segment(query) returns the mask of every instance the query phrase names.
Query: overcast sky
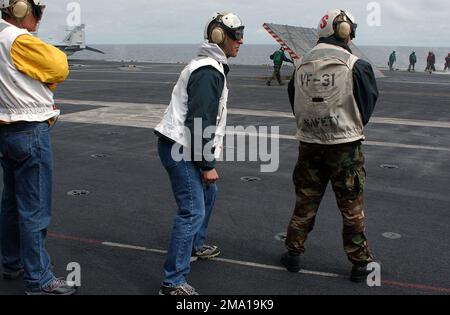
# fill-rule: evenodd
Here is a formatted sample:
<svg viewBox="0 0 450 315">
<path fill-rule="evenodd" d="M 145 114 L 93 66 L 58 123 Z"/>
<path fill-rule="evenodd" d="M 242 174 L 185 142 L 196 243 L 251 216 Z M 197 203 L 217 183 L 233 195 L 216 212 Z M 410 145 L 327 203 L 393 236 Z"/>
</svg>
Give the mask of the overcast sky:
<svg viewBox="0 0 450 315">
<path fill-rule="evenodd" d="M 350 10 L 356 18 L 359 25 L 355 44 L 364 45 L 409 46 L 439 46 L 450 47 L 450 0 L 386 0 L 372 1 L 350 0 L 343 1 L 263 0 L 81 0 L 77 1 L 63 0 L 46 0 L 47 7 L 40 31 L 40 36 L 46 39 L 56 40 L 63 37 L 67 19 L 71 12 L 67 10 L 68 3 L 79 3 L 81 10 L 81 22 L 86 24 L 86 35 L 88 44 L 110 44 L 133 43 L 138 44 L 159 43 L 163 44 L 174 43 L 201 43 L 203 36 L 204 25 L 212 12 L 226 10 L 238 14 L 244 22 L 246 29 L 244 41 L 248 44 L 274 44 L 273 40 L 261 26 L 265 22 L 317 28 L 318 22 L 328 9 L 335 8 Z M 371 24 L 377 24 L 376 6 L 368 10 L 368 5 L 375 1 L 380 7 L 380 26 L 369 26 L 367 20 L 369 16 Z"/>
</svg>

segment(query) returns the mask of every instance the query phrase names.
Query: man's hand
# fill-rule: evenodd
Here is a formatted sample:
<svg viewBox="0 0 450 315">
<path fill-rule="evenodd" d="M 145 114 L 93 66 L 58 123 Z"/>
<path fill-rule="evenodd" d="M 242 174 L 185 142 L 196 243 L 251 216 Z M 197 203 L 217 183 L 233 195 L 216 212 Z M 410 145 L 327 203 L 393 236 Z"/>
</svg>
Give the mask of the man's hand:
<svg viewBox="0 0 450 315">
<path fill-rule="evenodd" d="M 216 170 L 214 169 L 211 170 L 202 172 L 202 179 L 205 184 L 212 184 L 218 181 L 219 180 L 219 176 Z"/>
</svg>

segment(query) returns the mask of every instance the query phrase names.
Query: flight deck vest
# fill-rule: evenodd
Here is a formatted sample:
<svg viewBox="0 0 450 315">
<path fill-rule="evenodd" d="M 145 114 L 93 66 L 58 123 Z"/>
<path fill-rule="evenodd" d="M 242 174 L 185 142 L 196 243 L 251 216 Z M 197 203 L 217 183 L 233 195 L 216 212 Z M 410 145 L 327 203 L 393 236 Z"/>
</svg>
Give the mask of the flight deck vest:
<svg viewBox="0 0 450 315">
<path fill-rule="evenodd" d="M 353 68 L 358 58 L 339 46 L 327 44 L 319 44 L 308 53 L 296 62 L 295 91 L 295 100 L 294 107 L 297 124 L 297 139 L 303 142 L 330 145 L 353 142 L 359 140 L 364 140 L 362 117 L 353 93 Z"/>
</svg>

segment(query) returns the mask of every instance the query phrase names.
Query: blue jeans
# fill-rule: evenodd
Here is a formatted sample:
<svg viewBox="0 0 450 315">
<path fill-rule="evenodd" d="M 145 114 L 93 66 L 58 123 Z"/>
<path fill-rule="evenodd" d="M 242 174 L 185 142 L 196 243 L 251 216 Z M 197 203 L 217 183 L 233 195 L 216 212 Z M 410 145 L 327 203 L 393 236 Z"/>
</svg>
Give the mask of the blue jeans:
<svg viewBox="0 0 450 315">
<path fill-rule="evenodd" d="M 211 184 L 207 185 L 202 182 L 201 173 L 201 169 L 193 162 L 182 160 L 179 162 L 174 161 L 171 154 L 173 144 L 160 139 L 158 142 L 158 151 L 162 164 L 168 172 L 173 192 L 178 208 L 172 232 L 171 239 L 164 267 L 165 278 L 162 285 L 172 287 L 186 283 L 186 277 L 190 270 L 190 258 L 193 250 L 199 249 L 203 246 L 211 213 L 214 206 L 217 192 L 217 184 Z"/>
<path fill-rule="evenodd" d="M 13 271 L 24 268 L 24 282 L 27 290 L 38 290 L 53 280 L 54 276 L 50 270 L 50 259 L 45 247 L 45 239 L 51 216 L 52 174 L 52 152 L 49 127 L 48 123 L 28 123 L 20 123 L 0 126 L 0 160 L 3 170 L 3 183 L 4 183 L 0 217 L 1 233 L 2 265 L 4 269 Z"/>
</svg>

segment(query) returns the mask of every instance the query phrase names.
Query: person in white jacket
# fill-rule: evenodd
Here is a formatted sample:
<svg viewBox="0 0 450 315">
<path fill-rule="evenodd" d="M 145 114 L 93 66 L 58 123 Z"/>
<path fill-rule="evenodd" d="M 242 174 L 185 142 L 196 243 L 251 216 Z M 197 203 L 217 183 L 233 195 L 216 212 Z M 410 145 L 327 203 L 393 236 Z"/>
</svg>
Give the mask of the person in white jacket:
<svg viewBox="0 0 450 315">
<path fill-rule="evenodd" d="M 154 129 L 158 138 L 158 150 L 161 161 L 168 173 L 178 208 L 164 269 L 165 276 L 159 292 L 160 295 L 197 295 L 195 289 L 187 283 L 186 277 L 190 270 L 190 261 L 197 259 L 210 259 L 220 254 L 219 247 L 204 245 L 209 220 L 215 201 L 219 176 L 215 166 L 217 157 L 221 154 L 226 125 L 228 91 L 226 77 L 229 70 L 227 59 L 238 55 L 240 46 L 243 42 L 243 33 L 244 27 L 239 17 L 232 13 L 215 13 L 205 27 L 205 42 L 201 47 L 197 57 L 190 62 L 182 72 L 173 92 L 171 101 L 160 124 Z"/>
</svg>

